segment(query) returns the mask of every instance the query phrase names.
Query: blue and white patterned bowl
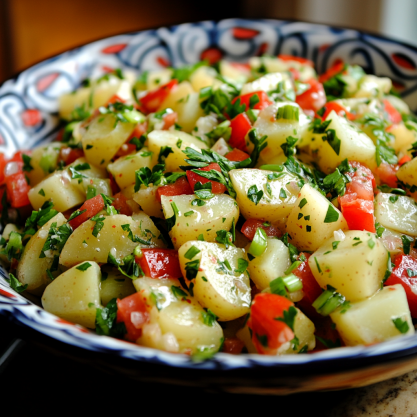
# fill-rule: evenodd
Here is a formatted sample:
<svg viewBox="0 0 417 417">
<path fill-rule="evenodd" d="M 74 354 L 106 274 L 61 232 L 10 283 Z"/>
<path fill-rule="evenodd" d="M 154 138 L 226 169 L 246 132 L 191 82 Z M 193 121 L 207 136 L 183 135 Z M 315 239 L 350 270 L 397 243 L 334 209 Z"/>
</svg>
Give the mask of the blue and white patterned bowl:
<svg viewBox="0 0 417 417">
<path fill-rule="evenodd" d="M 339 29 L 317 24 L 271 20 L 252 20 L 230 19 L 217 22 L 208 21 L 115 36 L 92 43 L 42 62 L 28 69 L 0 86 L 0 150 L 10 155 L 18 149 L 28 149 L 53 138 L 58 129 L 57 100 L 61 94 L 74 90 L 84 78 L 101 74 L 111 68 L 146 70 L 158 69 L 167 65 L 176 66 L 195 63 L 208 53 L 220 54 L 226 59 L 244 63 L 252 55 L 272 54 L 291 54 L 308 58 L 314 62 L 319 73 L 325 71 L 338 59 L 363 66 L 367 72 L 391 78 L 402 96 L 412 109 L 417 109 L 417 48 L 389 39 L 352 30 Z M 45 345 L 138 379 L 198 386 L 236 392 L 279 394 L 328 389 L 339 389 L 365 385 L 402 374 L 417 367 L 417 336 L 403 337 L 373 346 L 335 349 L 313 354 L 273 357 L 257 355 L 234 356 L 220 353 L 210 360 L 196 363 L 186 355 L 170 354 L 95 334 L 79 326 L 66 322 L 43 310 L 12 290 L 4 278 L 7 274 L 0 266 L 0 314 L 15 325 L 23 335 L 36 338 Z"/>
</svg>

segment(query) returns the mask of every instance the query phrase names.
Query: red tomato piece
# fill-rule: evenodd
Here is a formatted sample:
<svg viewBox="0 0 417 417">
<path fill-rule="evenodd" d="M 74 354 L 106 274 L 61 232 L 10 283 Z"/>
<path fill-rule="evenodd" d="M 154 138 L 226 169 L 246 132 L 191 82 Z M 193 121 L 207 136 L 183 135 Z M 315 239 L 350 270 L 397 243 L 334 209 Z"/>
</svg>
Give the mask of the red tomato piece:
<svg viewBox="0 0 417 417">
<path fill-rule="evenodd" d="M 296 103 L 305 111 L 317 112 L 320 109 L 326 104 L 326 95 L 322 84 L 313 78 L 306 82 L 311 86 L 308 90 L 301 94 L 296 97 Z"/>
<path fill-rule="evenodd" d="M 181 176 L 183 177 L 178 178 L 175 183 L 162 186 L 157 189 L 156 196 L 157 200 L 161 202 L 161 195 L 168 196 L 173 196 L 187 194 L 185 195 L 190 195 L 194 194 L 193 190 L 190 185 L 190 184 L 185 176 Z"/>
<path fill-rule="evenodd" d="M 385 112 L 386 112 L 391 123 L 396 124 L 402 122 L 402 117 L 401 115 L 395 107 L 391 104 L 389 100 L 385 99 L 383 100 L 384 108 Z"/>
<path fill-rule="evenodd" d="M 401 166 L 410 161 L 411 161 L 412 158 L 408 155 L 404 155 L 398 162 L 398 165 Z"/>
<path fill-rule="evenodd" d="M 411 314 L 412 317 L 417 318 L 417 259 L 416 259 L 408 255 L 400 254 L 395 257 L 395 267 L 392 272 L 392 273 L 384 285 L 388 286 L 389 285 L 401 284 L 404 288 L 407 298 Z"/>
<path fill-rule="evenodd" d="M 1 151 L 0 153 L 0 184 L 3 184 L 5 177 L 4 171 L 7 161 L 5 156 Z"/>
<path fill-rule="evenodd" d="M 318 318 L 323 317 L 312 307 L 312 303 L 320 296 L 322 292 L 321 288 L 314 277 L 309 266 L 308 261 L 310 254 L 304 253 L 300 253 L 300 256 L 304 255 L 307 260 L 301 263 L 292 273 L 298 277 L 302 281 L 303 287 L 303 291 L 304 295 L 301 301 L 298 302 L 297 305 L 302 311 L 310 317 L 316 317 Z"/>
<path fill-rule="evenodd" d="M 212 183 L 212 194 L 221 194 L 226 191 L 226 187 L 222 184 L 205 178 L 195 173 L 190 170 L 186 172 L 188 180 L 192 190 L 194 190 L 195 185 L 197 182 L 201 182 L 203 184 L 210 182 Z M 197 170 L 202 171 L 206 171 L 215 170 L 221 172 L 220 166 L 216 163 L 212 163 L 207 166 Z"/>
<path fill-rule="evenodd" d="M 307 65 L 313 67 L 314 67 L 314 63 L 310 60 L 305 58 L 300 57 L 291 55 L 280 54 L 279 53 L 278 58 L 284 61 L 294 61 L 298 62 L 303 65 Z"/>
<path fill-rule="evenodd" d="M 233 104 L 239 100 L 241 105 L 245 105 L 245 111 L 249 109 L 250 107 L 250 103 L 251 97 L 255 96 L 255 94 L 258 98 L 258 102 L 253 106 L 253 109 L 261 110 L 271 105 L 272 103 L 267 94 L 263 91 L 255 91 L 257 92 L 253 92 L 239 96 L 233 99 L 231 103 Z"/>
<path fill-rule="evenodd" d="M 353 168 L 354 168 L 354 172 L 349 172 L 345 175 L 347 175 L 353 180 L 355 177 L 361 179 L 361 180 L 365 179 L 372 182 L 372 188 L 376 188 L 376 182 L 373 174 L 371 170 L 363 164 L 357 161 L 349 161 L 349 165 Z"/>
<path fill-rule="evenodd" d="M 13 208 L 17 208 L 25 206 L 29 204 L 28 194 L 30 187 L 27 182 L 25 175 L 21 170 L 9 176 L 5 177 L 5 181 L 7 189 L 7 196 L 10 203 Z"/>
<path fill-rule="evenodd" d="M 162 86 L 155 90 L 149 92 L 144 96 L 140 98 L 140 102 L 144 108 L 145 111 L 149 113 L 157 111 L 161 104 L 167 97 L 171 91 L 177 86 L 179 80 L 173 79 L 166 84 Z"/>
<path fill-rule="evenodd" d="M 348 224 L 349 230 L 365 230 L 370 232 L 375 233 L 374 206 L 373 201 L 360 199 L 356 199 L 356 196 L 352 195 L 345 194 L 343 197 L 339 197 L 339 201 L 341 208 L 342 213 L 346 220 Z"/>
<path fill-rule="evenodd" d="M 383 162 L 382 162 L 380 166 L 376 168 L 376 173 L 381 181 L 383 183 L 395 189 L 398 185 L 397 181 L 398 181 L 396 174 L 399 168 L 399 165 L 394 165 Z"/>
<path fill-rule="evenodd" d="M 119 149 L 115 157 L 119 157 L 123 156 L 128 155 L 136 151 L 136 145 L 135 145 L 129 142 L 134 138 L 139 138 L 144 134 L 146 133 L 147 127 L 147 122 L 141 124 L 137 124 L 133 131 L 125 143 Z"/>
<path fill-rule="evenodd" d="M 165 114 L 163 118 L 164 124 L 162 130 L 167 130 L 177 122 L 177 120 L 178 116 L 176 112 L 172 112 L 172 113 Z"/>
<path fill-rule="evenodd" d="M 116 193 L 120 192 L 120 188 L 119 187 L 114 179 L 114 177 L 110 174 L 112 173 L 108 173 L 108 177 L 109 176 L 111 190 L 113 195 L 118 194 Z"/>
<path fill-rule="evenodd" d="M 244 344 L 241 340 L 236 337 L 231 337 L 229 338 L 225 338 L 223 346 L 222 351 L 223 352 L 231 354 L 240 354 L 244 348 Z"/>
<path fill-rule="evenodd" d="M 112 204 L 120 213 L 121 214 L 125 215 L 130 216 L 132 215 L 132 211 L 131 207 L 127 204 L 127 199 L 123 194 L 119 192 L 113 196 L 114 200 Z"/>
<path fill-rule="evenodd" d="M 156 278 L 172 278 L 174 279 L 182 277 L 182 275 L 177 251 L 173 249 L 142 249 L 143 256 L 135 258 L 136 263 L 140 266 L 147 277 Z"/>
<path fill-rule="evenodd" d="M 13 155 L 14 156 L 7 161 L 8 162 L 23 162 L 22 155 L 23 154 L 31 155 L 30 154 L 32 153 L 29 151 L 18 151 Z"/>
<path fill-rule="evenodd" d="M 75 161 L 75 160 L 84 156 L 84 153 L 82 149 L 75 149 L 68 147 L 62 147 L 60 150 L 59 159 L 57 160 L 62 161 L 67 165 L 68 165 Z"/>
<path fill-rule="evenodd" d="M 232 130 L 230 140 L 229 138 L 229 143 L 231 147 L 237 148 L 247 153 L 246 143 L 245 138 L 247 134 L 252 127 L 251 123 L 248 117 L 245 113 L 241 113 L 231 120 L 230 126 Z"/>
<path fill-rule="evenodd" d="M 268 293 L 261 293 L 256 295 L 252 303 L 250 317 L 247 323 L 252 332 L 252 341 L 259 354 L 275 355 L 280 346 L 294 338 L 294 333 L 287 324 L 277 319 L 283 317 L 283 312 L 287 310 L 294 305 L 291 301 L 286 298 L 279 295 Z"/>
<path fill-rule="evenodd" d="M 142 336 L 142 328 L 149 320 L 149 312 L 145 297 L 143 296 L 141 292 L 139 292 L 122 299 L 117 299 L 117 305 L 118 309 L 117 314 L 117 322 L 124 322 L 127 332 L 126 338 L 134 343 L 138 338 Z"/>
<path fill-rule="evenodd" d="M 333 109 L 339 116 L 346 116 L 348 120 L 353 120 L 355 119 L 355 115 L 346 110 L 343 106 L 333 101 L 331 102 L 326 103 L 324 107 L 325 111 L 323 114 L 322 118 L 324 121 Z"/>
<path fill-rule="evenodd" d="M 69 222 L 70 226 L 75 230 L 78 227 L 84 222 L 92 217 L 104 209 L 105 205 L 103 199 L 101 195 L 97 195 L 97 196 L 85 201 L 79 210 L 81 211 L 86 210 L 85 212 L 79 215 L 70 221 Z"/>
<path fill-rule="evenodd" d="M 236 148 L 226 154 L 225 157 L 231 161 L 234 161 L 239 162 L 247 159 L 250 157 L 247 153 L 242 151 L 239 149 Z"/>
<path fill-rule="evenodd" d="M 266 233 L 270 237 L 281 236 L 280 231 L 275 227 L 271 225 L 266 227 L 265 224 L 270 224 L 256 219 L 247 219 L 240 230 L 248 239 L 252 241 L 256 232 L 257 228 L 262 228 Z"/>
<path fill-rule="evenodd" d="M 343 71 L 345 66 L 344 62 L 339 60 L 330 68 L 324 73 L 319 76 L 319 80 L 322 84 L 323 83 L 327 81 L 331 78 L 337 75 Z"/>
</svg>

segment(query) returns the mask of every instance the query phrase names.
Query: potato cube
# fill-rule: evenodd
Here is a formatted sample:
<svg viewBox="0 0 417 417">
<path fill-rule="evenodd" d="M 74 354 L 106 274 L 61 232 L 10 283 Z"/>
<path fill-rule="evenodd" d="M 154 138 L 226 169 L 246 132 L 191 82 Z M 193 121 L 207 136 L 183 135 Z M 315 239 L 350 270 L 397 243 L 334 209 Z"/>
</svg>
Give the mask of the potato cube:
<svg viewBox="0 0 417 417">
<path fill-rule="evenodd" d="M 100 285 L 100 293 L 101 303 L 105 306 L 114 298 L 122 299 L 136 292 L 132 279 L 125 276 L 116 269 L 116 268 L 108 266 L 104 266 L 102 269 L 102 273 Z"/>
<path fill-rule="evenodd" d="M 375 234 L 364 231 L 346 231 L 344 240 L 339 242 L 333 237 L 323 244 L 317 251 L 313 253 L 309 259 L 309 265 L 314 276 L 320 286 L 325 289 L 328 284 L 333 287 L 350 301 L 359 301 L 371 296 L 377 292 L 384 277 L 387 267 L 388 253 L 380 239 L 377 239 Z"/>
<path fill-rule="evenodd" d="M 414 334 L 415 332 L 404 288 L 399 284 L 391 286 L 387 286 L 372 297 L 359 302 L 351 303 L 349 308 L 338 309 L 329 315 L 335 324 L 340 335 L 347 346 L 353 346 L 363 344 L 368 345 L 382 342 L 395 337 Z M 403 322 L 408 323 L 400 330 L 394 323 L 397 319 L 400 326 Z M 406 328 L 408 324 L 408 331 Z"/>
<path fill-rule="evenodd" d="M 320 192 L 313 188 L 309 184 L 305 184 L 301 190 L 286 223 L 286 230 L 290 236 L 291 243 L 295 245 L 300 250 L 313 251 L 320 247 L 326 240 L 333 236 L 334 231 L 341 229 L 348 230 L 348 226 L 346 221 L 341 212 L 325 197 Z"/>
<path fill-rule="evenodd" d="M 83 262 L 60 275 L 46 288 L 42 298 L 42 305 L 45 310 L 62 318 L 81 325 L 94 329 L 95 325 L 96 309 L 101 307 L 100 296 L 100 285 L 101 273 L 99 265 L 94 262 Z"/>
<path fill-rule="evenodd" d="M 152 186 L 146 187 L 145 185 L 141 185 L 141 188 L 133 195 L 133 199 L 136 203 L 140 205 L 141 208 L 147 215 L 162 218 L 164 218 L 161 202 L 157 198 L 157 192 L 158 186 Z"/>
<path fill-rule="evenodd" d="M 401 166 L 397 172 L 397 178 L 404 183 L 412 186 L 416 186 L 417 188 L 417 156 L 410 161 Z"/>
</svg>

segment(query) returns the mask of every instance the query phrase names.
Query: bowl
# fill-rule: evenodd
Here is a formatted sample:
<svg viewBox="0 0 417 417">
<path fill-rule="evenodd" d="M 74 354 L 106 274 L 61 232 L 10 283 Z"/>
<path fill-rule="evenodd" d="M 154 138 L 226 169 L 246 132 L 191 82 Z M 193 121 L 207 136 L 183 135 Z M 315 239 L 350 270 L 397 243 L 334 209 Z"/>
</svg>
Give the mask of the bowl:
<svg viewBox="0 0 417 417">
<path fill-rule="evenodd" d="M 217 22 L 207 21 L 124 34 L 103 39 L 64 53 L 34 65 L 0 86 L 0 150 L 10 155 L 18 149 L 29 149 L 54 138 L 60 126 L 57 114 L 57 102 L 60 95 L 78 87 L 83 79 L 100 75 L 113 68 L 132 68 L 142 71 L 194 63 L 209 55 L 242 62 L 255 55 L 283 53 L 305 57 L 313 61 L 319 73 L 323 72 L 339 59 L 348 63 L 361 65 L 369 73 L 390 77 L 400 94 L 413 110 L 417 109 L 417 48 L 391 39 L 358 31 L 308 23 L 271 20 L 228 19 Z M 250 354 L 237 356 L 220 353 L 207 361 L 197 362 L 186 355 L 163 352 L 103 336 L 99 336 L 81 326 L 67 322 L 45 311 L 33 302 L 12 290 L 6 280 L 7 272 L 0 266 L 0 316 L 13 324 L 17 333 L 41 343 L 44 347 L 140 380 L 190 385 L 236 393 L 283 394 L 307 391 L 338 389 L 363 386 L 403 374 L 417 367 L 417 335 L 394 339 L 377 345 L 348 347 L 309 354 L 274 357 Z"/>
</svg>

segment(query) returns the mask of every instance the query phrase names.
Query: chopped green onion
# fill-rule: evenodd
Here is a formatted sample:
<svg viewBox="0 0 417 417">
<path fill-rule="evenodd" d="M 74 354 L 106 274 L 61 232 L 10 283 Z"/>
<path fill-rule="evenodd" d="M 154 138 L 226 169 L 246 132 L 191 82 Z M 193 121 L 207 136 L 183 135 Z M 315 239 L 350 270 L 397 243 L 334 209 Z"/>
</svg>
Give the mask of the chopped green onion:
<svg viewBox="0 0 417 417">
<path fill-rule="evenodd" d="M 284 169 L 283 165 L 273 164 L 267 164 L 260 166 L 261 171 L 262 170 L 268 170 L 273 171 L 282 172 Z"/>
<path fill-rule="evenodd" d="M 338 306 L 342 305 L 345 301 L 345 297 L 338 293 L 332 286 L 328 285 L 326 290 L 314 301 L 312 305 L 320 315 L 326 316 L 333 312 Z"/>
<path fill-rule="evenodd" d="M 303 287 L 302 281 L 296 275 L 292 274 L 291 274 L 287 276 L 283 278 L 283 279 L 285 286 L 290 293 L 298 291 L 300 291 Z"/>
<path fill-rule="evenodd" d="M 267 237 L 266 233 L 262 228 L 258 228 L 255 233 L 254 237 L 249 249 L 249 253 L 253 255 L 254 256 L 261 256 L 264 252 L 266 250 L 267 244 Z"/>
<path fill-rule="evenodd" d="M 299 108 L 295 106 L 291 105 L 285 105 L 283 106 L 278 108 L 276 119 L 289 120 L 299 121 Z"/>
</svg>

